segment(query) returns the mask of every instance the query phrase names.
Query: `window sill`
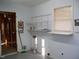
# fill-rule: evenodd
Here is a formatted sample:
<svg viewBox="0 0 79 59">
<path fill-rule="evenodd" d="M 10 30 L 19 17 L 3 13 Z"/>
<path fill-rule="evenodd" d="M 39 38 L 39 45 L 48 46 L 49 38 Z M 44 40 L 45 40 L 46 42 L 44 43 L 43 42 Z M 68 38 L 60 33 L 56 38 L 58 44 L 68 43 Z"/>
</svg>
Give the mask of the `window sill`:
<svg viewBox="0 0 79 59">
<path fill-rule="evenodd" d="M 73 35 L 73 32 L 65 32 L 56 31 L 52 32 L 48 32 L 48 33 L 53 34 L 65 35 Z"/>
</svg>

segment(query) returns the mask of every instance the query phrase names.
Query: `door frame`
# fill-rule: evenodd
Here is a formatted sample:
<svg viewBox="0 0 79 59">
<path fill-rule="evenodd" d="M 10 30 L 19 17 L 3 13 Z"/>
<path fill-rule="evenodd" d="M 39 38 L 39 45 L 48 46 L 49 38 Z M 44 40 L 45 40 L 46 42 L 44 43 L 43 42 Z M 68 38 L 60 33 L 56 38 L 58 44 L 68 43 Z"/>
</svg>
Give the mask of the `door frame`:
<svg viewBox="0 0 79 59">
<path fill-rule="evenodd" d="M 18 44 L 17 39 L 17 27 L 16 28 L 16 43 L 17 47 L 16 48 L 16 52 L 9 53 L 4 55 L 2 55 L 2 47 L 1 43 L 2 45 L 1 40 L 1 30 L 0 33 L 0 57 L 4 57 L 10 55 L 17 54 L 18 50 L 18 46 L 17 42 Z M 15 23 L 17 26 L 16 22 L 17 21 L 16 18 L 16 12 L 12 12 L 6 11 L 0 11 L 0 13 L 15 13 Z"/>
<path fill-rule="evenodd" d="M 1 30 L 0 33 L 0 57 L 2 52 L 1 49 L 2 49 L 1 46 Z"/>
</svg>

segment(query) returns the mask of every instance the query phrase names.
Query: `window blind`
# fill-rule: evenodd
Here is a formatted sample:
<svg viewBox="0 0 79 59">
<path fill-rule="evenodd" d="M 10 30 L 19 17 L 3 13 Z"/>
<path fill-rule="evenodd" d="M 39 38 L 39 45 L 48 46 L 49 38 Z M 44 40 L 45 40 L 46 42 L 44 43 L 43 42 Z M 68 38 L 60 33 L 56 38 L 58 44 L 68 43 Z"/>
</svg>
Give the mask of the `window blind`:
<svg viewBox="0 0 79 59">
<path fill-rule="evenodd" d="M 54 20 L 55 18 L 54 23 L 55 27 L 54 25 L 54 31 L 59 31 L 64 32 L 62 31 L 67 32 L 71 32 L 73 29 L 72 24 L 73 16 L 72 12 L 72 8 L 73 7 L 69 6 L 67 7 L 58 8 L 54 9 Z"/>
</svg>

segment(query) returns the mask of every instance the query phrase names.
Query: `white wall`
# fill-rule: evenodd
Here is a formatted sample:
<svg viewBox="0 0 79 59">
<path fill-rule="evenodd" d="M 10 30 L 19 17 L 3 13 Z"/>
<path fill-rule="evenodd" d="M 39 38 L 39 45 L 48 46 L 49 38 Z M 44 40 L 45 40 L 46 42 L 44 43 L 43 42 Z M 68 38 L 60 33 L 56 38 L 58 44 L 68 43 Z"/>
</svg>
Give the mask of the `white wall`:
<svg viewBox="0 0 79 59">
<path fill-rule="evenodd" d="M 46 53 L 50 52 L 48 53 L 50 53 L 52 58 L 59 59 L 79 59 L 79 33 L 73 33 L 75 34 L 71 36 L 59 35 L 55 35 L 44 33 L 38 33 L 40 34 L 36 34 L 38 38 L 38 49 L 41 53 L 41 39 L 45 39 L 45 41 Z M 53 13 L 53 9 L 59 7 L 61 7 L 71 5 L 74 7 L 74 19 L 79 18 L 79 0 L 74 0 L 74 4 L 73 5 L 73 0 L 51 0 L 49 1 L 48 1 L 44 3 L 34 7 L 32 7 L 32 17 L 41 15 L 52 14 Z M 62 57 L 61 53 L 65 53 L 64 54 Z M 53 18 L 53 15 L 52 16 Z"/>
<path fill-rule="evenodd" d="M 75 11 L 74 14 L 74 18 L 79 18 L 79 0 L 75 0 L 77 1 L 74 0 L 74 11 Z"/>
<path fill-rule="evenodd" d="M 25 45 L 26 45 L 28 51 L 31 47 L 31 38 L 29 32 L 27 30 L 27 23 L 29 22 L 31 14 L 30 13 L 31 8 L 30 10 L 30 8 L 21 4 L 11 3 L 13 2 L 9 3 L 0 4 L 0 11 L 5 11 L 16 12 L 16 19 L 17 21 L 21 19 L 22 20 L 24 21 L 24 33 L 21 34 L 22 44 Z M 17 33 L 17 39 L 18 51 L 22 50 L 21 49 L 21 46 L 18 34 L 18 25 L 17 27 L 17 31 L 16 29 Z M 16 23 L 17 23 L 17 22 L 16 21 Z"/>
</svg>

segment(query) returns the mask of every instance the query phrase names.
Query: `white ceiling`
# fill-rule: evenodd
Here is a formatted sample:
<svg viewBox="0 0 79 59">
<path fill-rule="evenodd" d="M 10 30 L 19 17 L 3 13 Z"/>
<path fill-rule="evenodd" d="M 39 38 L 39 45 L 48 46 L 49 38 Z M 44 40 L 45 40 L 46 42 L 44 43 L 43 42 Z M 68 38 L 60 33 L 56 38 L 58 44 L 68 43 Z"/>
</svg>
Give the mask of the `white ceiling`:
<svg viewBox="0 0 79 59">
<path fill-rule="evenodd" d="M 20 3 L 23 4 L 31 6 L 34 6 L 42 3 L 47 1 L 49 0 L 12 0 L 12 2 Z"/>
</svg>

